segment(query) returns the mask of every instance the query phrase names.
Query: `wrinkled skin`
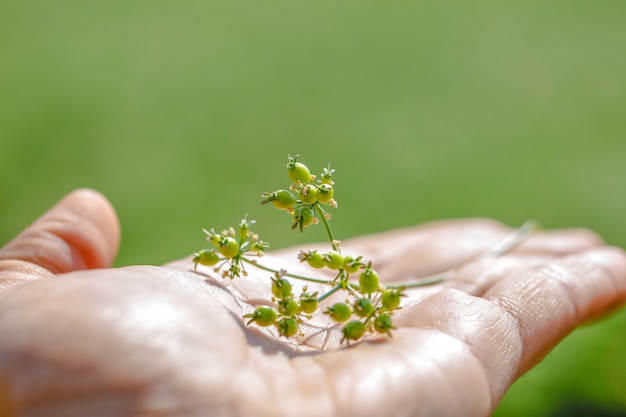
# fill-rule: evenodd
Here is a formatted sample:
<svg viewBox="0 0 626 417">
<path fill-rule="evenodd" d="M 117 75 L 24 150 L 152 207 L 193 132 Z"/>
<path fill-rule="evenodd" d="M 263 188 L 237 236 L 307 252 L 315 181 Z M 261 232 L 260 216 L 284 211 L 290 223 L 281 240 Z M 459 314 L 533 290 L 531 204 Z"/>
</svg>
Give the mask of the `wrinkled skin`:
<svg viewBox="0 0 626 417">
<path fill-rule="evenodd" d="M 384 282 L 399 282 L 457 267 L 446 283 L 411 290 L 396 315 L 393 338 L 375 337 L 349 347 L 338 345 L 338 329 L 308 328 L 300 344 L 276 337 L 275 331 L 244 325 L 241 316 L 269 299 L 269 273 L 248 267 L 250 277 L 224 281 L 208 267 L 194 271 L 190 258 L 169 263 L 163 267 L 143 266 L 109 269 L 118 248 L 119 226 L 113 209 L 101 195 L 85 189 L 70 194 L 0 251 L 0 416 L 300 416 L 443 416 L 486 416 L 492 412 L 510 384 L 541 360 L 559 341 L 581 323 L 609 312 L 626 300 L 626 256 L 621 249 L 606 246 L 599 237 L 587 230 L 539 231 L 503 257 L 478 256 L 511 234 L 511 229 L 490 220 L 443 221 L 343 242 L 342 249 L 345 254 L 361 254 L 372 261 Z M 302 272 L 295 248 L 272 253 L 260 259 L 265 265 Z M 324 315 L 312 319 L 323 326 Z"/>
</svg>

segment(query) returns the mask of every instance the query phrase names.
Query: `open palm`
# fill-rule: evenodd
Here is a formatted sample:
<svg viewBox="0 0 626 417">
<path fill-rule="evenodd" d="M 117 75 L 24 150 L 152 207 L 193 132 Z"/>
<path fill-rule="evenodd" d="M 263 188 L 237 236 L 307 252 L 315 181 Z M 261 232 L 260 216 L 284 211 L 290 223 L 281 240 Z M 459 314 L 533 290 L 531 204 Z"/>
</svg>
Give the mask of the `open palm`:
<svg viewBox="0 0 626 417">
<path fill-rule="evenodd" d="M 325 316 L 315 318 L 298 343 L 276 336 L 276 331 L 246 326 L 241 316 L 270 299 L 269 273 L 248 267 L 249 276 L 226 281 L 207 267 L 194 272 L 190 258 L 172 262 L 163 267 L 143 266 L 108 269 L 117 250 L 119 231 L 114 211 L 100 195 L 84 189 L 71 194 L 0 251 L 0 416 L 206 416 L 210 415 L 275 416 L 342 415 L 483 416 L 491 413 L 510 384 L 527 371 L 578 324 L 608 312 L 626 299 L 626 257 L 621 249 L 609 247 L 590 231 L 574 230 L 537 233 L 504 257 L 480 256 L 511 233 L 510 229 L 490 220 L 447 221 L 355 239 L 342 243 L 344 253 L 362 254 L 373 262 L 384 283 L 397 283 L 454 268 L 450 278 L 444 283 L 408 291 L 401 310 L 395 313 L 393 337 L 374 337 L 348 348 L 339 344 L 341 330 L 324 325 Z M 300 271 L 303 267 L 296 258 L 297 248 L 271 253 L 261 260 L 270 267 Z"/>
</svg>

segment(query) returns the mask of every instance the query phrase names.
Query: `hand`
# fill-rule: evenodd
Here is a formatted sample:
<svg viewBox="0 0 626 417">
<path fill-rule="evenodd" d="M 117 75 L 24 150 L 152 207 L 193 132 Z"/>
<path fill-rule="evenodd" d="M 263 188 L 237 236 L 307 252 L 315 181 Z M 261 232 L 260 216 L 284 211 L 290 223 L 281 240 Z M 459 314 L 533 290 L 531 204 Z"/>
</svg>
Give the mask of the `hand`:
<svg viewBox="0 0 626 417">
<path fill-rule="evenodd" d="M 161 267 L 143 266 L 109 269 L 118 247 L 119 229 L 114 211 L 105 199 L 95 192 L 83 190 L 70 194 L 0 251 L 0 416 L 123 416 L 146 415 L 173 416 L 243 415 L 272 416 L 414 415 L 484 416 L 492 412 L 508 387 L 580 323 L 606 313 L 626 300 L 626 256 L 621 249 L 606 246 L 594 233 L 584 230 L 538 232 L 505 257 L 479 256 L 511 233 L 510 229 L 490 220 L 444 221 L 343 242 L 343 253 L 364 254 L 387 282 L 399 282 L 456 267 L 452 277 L 442 284 L 410 290 L 394 320 L 393 338 L 373 338 L 348 348 L 336 345 L 338 331 L 332 328 L 306 340 L 306 344 L 326 347 L 323 351 L 276 338 L 272 332 L 245 325 L 241 317 L 257 303 L 269 299 L 269 273 L 248 267 L 249 276 L 232 280 L 220 278 L 208 268 L 194 272 L 190 257 Z M 297 271 L 304 267 L 296 259 L 297 249 L 287 249 L 261 258 L 265 265 Z"/>
</svg>

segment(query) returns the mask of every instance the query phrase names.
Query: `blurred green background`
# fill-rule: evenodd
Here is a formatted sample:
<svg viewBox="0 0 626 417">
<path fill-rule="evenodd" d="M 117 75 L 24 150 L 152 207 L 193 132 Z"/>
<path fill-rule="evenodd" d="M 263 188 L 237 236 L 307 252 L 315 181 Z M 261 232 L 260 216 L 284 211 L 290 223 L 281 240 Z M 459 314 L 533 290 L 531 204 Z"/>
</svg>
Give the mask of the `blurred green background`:
<svg viewBox="0 0 626 417">
<path fill-rule="evenodd" d="M 579 226 L 594 228 L 611 243 L 626 247 L 626 1 L 431 2 L 231 1 L 2 1 L 0 5 L 0 245 L 6 242 L 64 194 L 76 187 L 92 187 L 106 194 L 117 208 L 123 226 L 123 241 L 117 264 L 158 263 L 184 256 L 204 246 L 202 227 L 223 228 L 236 223 L 245 212 L 258 221 L 256 230 L 276 248 L 302 242 L 281 213 L 259 207 L 259 193 L 286 185 L 284 166 L 288 153 L 297 153 L 318 173 L 330 160 L 336 170 L 336 190 L 341 210 L 334 215 L 333 231 L 342 238 L 444 218 L 489 216 L 515 226 L 532 217 L 548 228 Z M 577 331 L 539 366 L 512 387 L 495 415 L 502 416 L 545 416 L 592 409 L 591 414 L 621 415 L 626 406 L 626 310 L 600 323 Z M 313 230 L 301 237 L 310 241 L 324 238 Z"/>
</svg>

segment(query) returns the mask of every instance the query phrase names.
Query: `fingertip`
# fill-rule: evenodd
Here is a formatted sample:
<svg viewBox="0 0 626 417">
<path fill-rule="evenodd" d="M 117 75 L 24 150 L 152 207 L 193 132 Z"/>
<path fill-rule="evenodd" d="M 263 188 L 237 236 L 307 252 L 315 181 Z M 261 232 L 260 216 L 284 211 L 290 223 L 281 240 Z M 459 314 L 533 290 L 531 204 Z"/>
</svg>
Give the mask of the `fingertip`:
<svg viewBox="0 0 626 417">
<path fill-rule="evenodd" d="M 14 282 L 19 275 L 21 280 L 77 270 L 108 267 L 112 265 L 116 256 L 120 239 L 120 228 L 118 219 L 114 209 L 108 200 L 99 192 L 89 189 L 78 189 L 68 194 L 4 247 L 0 249 L 0 283 Z"/>
<path fill-rule="evenodd" d="M 606 246 L 588 252 L 587 256 L 589 260 L 599 266 L 606 273 L 606 281 L 611 283 L 615 289 L 614 304 L 620 304 L 626 300 L 626 251 L 621 248 L 613 246 Z"/>
<path fill-rule="evenodd" d="M 620 248 L 605 246 L 588 249 L 584 251 L 552 259 L 508 275 L 504 275 L 484 293 L 484 297 L 502 307 L 504 311 L 518 322 L 524 349 L 520 375 L 533 366 L 564 337 L 582 323 L 604 316 L 626 302 L 626 253 Z"/>
<path fill-rule="evenodd" d="M 71 214 L 76 222 L 75 226 L 92 227 L 93 234 L 89 243 L 99 243 L 94 254 L 97 256 L 85 257 L 86 268 L 95 268 L 110 267 L 115 260 L 120 243 L 121 231 L 118 217 L 114 208 L 108 199 L 101 193 L 95 190 L 87 188 L 81 188 L 70 192 L 56 206 L 61 206 Z"/>
<path fill-rule="evenodd" d="M 588 255 L 590 259 L 606 269 L 609 274 L 615 279 L 622 280 L 626 280 L 626 251 L 621 248 L 613 246 L 606 246 L 592 251 Z"/>
<path fill-rule="evenodd" d="M 541 230 L 535 233 L 512 252 L 528 254 L 551 254 L 555 256 L 560 256 L 583 252 L 587 251 L 593 248 L 605 246 L 606 244 L 600 235 L 590 229 L 582 228 L 570 228 L 566 229 L 555 229 L 547 231 Z"/>
</svg>

